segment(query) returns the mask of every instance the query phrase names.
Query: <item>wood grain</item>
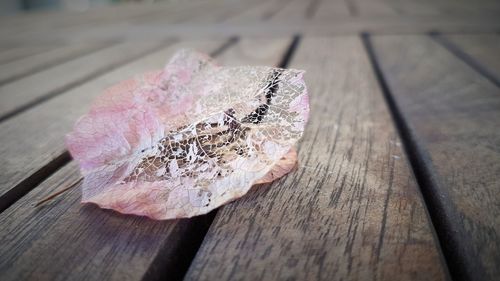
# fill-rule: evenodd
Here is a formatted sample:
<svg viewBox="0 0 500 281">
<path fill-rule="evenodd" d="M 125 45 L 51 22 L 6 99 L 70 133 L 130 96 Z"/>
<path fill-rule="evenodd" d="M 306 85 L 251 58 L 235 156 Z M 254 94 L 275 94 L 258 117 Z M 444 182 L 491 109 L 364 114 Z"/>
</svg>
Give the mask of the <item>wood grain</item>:
<svg viewBox="0 0 500 281">
<path fill-rule="evenodd" d="M 500 89 L 469 67 L 469 66 L 427 36 L 414 36 L 376 36 L 373 40 L 374 47 L 396 105 L 409 129 L 410 138 L 415 140 L 418 155 L 429 184 L 422 186 L 427 190 L 429 200 L 435 200 L 437 226 L 445 251 L 455 270 L 466 280 L 496 280 L 499 274 L 500 254 L 500 178 Z"/>
<path fill-rule="evenodd" d="M 422 280 L 446 280 L 446 271 L 414 178 L 409 168 L 400 142 L 360 41 L 357 37 L 305 38 L 299 47 L 290 67 L 305 69 L 311 105 L 311 118 L 299 147 L 299 168 L 272 185 L 259 186 L 239 200 L 221 208 L 188 272 L 186 280 Z"/>
<path fill-rule="evenodd" d="M 142 44 L 120 43 L 98 51 L 75 59 L 23 78 L 4 85 L 0 86 L 0 118 L 4 118 L 29 105 L 48 98 L 63 92 L 124 64 L 129 61 L 159 47 L 162 44 L 158 42 L 147 42 Z"/>
<path fill-rule="evenodd" d="M 93 205 L 80 205 L 79 185 L 50 204 L 37 208 L 33 207 L 33 203 L 57 189 L 73 184 L 81 178 L 75 164 L 71 164 L 61 170 L 16 204 L 1 214 L 0 219 L 2 226 L 0 233 L 2 243 L 0 265 L 1 280 L 141 280 L 161 250 L 167 255 L 183 255 L 182 249 L 176 249 L 175 242 L 181 237 L 189 235 L 190 226 L 188 220 L 170 221 L 155 221 L 139 217 L 121 215 L 110 211 L 102 210 Z M 170 258 L 166 266 L 176 262 Z M 204 223 L 199 218 L 197 223 Z M 173 274 L 175 268 L 170 268 Z"/>
<path fill-rule="evenodd" d="M 41 208 L 33 208 L 32 204 L 55 190 L 68 186 L 79 180 L 80 176 L 75 164 L 70 163 L 25 196 L 0 215 L 0 223 L 4 226 L 0 230 L 0 238 L 2 242 L 0 249 L 0 272 L 3 280 L 35 279 L 56 280 L 133 280 L 166 278 L 171 279 L 178 279 L 178 263 L 193 242 L 190 235 L 195 235 L 202 230 L 201 224 L 206 223 L 206 216 L 192 219 L 165 221 L 154 221 L 141 217 L 120 215 L 114 212 L 102 210 L 93 205 L 81 206 L 78 202 L 80 198 L 79 185 L 53 202 Z M 262 39 L 255 42 L 251 40 L 243 40 L 220 55 L 220 61 L 231 65 L 240 64 L 275 64 L 279 62 L 291 39 Z M 85 89 L 102 88 L 104 83 L 111 83 L 126 76 L 151 68 L 160 67 L 165 57 L 182 45 L 209 49 L 217 45 L 209 42 L 183 42 L 158 52 L 107 75 L 91 83 L 88 87 L 82 86 L 81 91 L 72 93 L 81 105 L 88 104 Z M 61 149 L 60 140 L 65 130 L 60 130 L 58 138 L 43 140 Z M 64 95 L 44 105 L 46 106 L 60 104 L 71 101 Z M 275 50 L 265 55 L 253 52 L 258 44 L 266 50 Z M 45 108 L 38 112 L 48 112 Z M 34 112 L 32 116 L 40 116 Z M 75 99 L 71 104 L 77 103 Z"/>
</svg>

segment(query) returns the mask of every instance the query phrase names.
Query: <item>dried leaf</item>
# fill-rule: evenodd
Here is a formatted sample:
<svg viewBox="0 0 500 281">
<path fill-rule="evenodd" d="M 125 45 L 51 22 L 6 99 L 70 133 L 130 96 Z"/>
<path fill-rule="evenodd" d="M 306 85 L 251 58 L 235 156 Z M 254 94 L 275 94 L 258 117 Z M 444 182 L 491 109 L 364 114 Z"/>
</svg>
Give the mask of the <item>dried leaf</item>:
<svg viewBox="0 0 500 281">
<path fill-rule="evenodd" d="M 291 148 L 272 168 L 265 176 L 254 183 L 255 184 L 263 184 L 273 182 L 273 181 L 282 177 L 287 174 L 291 171 L 296 167 L 298 162 L 297 157 L 297 152 L 295 148 Z"/>
<path fill-rule="evenodd" d="M 148 216 L 155 219 L 167 219 L 200 215 L 245 194 L 254 183 L 268 182 L 287 173 L 296 157 L 291 157 L 283 164 L 282 160 L 302 135 L 309 111 L 307 91 L 302 77 L 303 71 L 263 67 L 220 67 L 205 55 L 183 49 L 175 55 L 163 71 L 150 72 L 112 87 L 96 100 L 88 114 L 80 118 L 66 140 L 69 151 L 79 163 L 84 177 L 82 202 L 89 202 L 124 213 Z"/>
</svg>

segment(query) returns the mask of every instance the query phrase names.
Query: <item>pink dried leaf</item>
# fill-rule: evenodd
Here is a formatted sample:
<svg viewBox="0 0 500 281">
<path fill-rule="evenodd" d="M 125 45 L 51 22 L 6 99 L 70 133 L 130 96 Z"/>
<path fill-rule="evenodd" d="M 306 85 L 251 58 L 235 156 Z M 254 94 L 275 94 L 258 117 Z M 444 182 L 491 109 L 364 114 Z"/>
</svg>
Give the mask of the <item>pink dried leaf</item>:
<svg viewBox="0 0 500 281">
<path fill-rule="evenodd" d="M 297 157 L 291 149 L 302 135 L 309 113 L 308 97 L 303 78 L 303 71 L 263 67 L 220 67 L 205 55 L 183 49 L 175 55 L 163 71 L 152 72 L 118 84 L 107 90 L 93 105 L 89 113 L 81 118 L 66 139 L 68 148 L 75 160 L 79 162 L 84 177 L 82 202 L 88 202 L 124 213 L 148 216 L 155 219 L 165 219 L 194 216 L 206 213 L 219 206 L 244 195 L 254 183 L 269 182 L 289 172 Z"/>
<path fill-rule="evenodd" d="M 254 184 L 261 184 L 270 183 L 277 179 L 282 177 L 290 172 L 296 167 L 298 162 L 297 157 L 297 151 L 292 147 L 272 168 L 264 177 L 256 181 Z"/>
</svg>

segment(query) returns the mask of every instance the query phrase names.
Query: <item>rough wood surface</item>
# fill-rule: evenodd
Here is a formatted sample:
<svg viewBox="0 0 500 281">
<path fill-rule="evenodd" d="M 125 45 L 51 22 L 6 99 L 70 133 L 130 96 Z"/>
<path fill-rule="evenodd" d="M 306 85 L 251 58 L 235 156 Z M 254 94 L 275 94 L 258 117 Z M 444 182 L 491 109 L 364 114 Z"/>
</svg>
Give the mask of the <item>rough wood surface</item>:
<svg viewBox="0 0 500 281">
<path fill-rule="evenodd" d="M 0 223 L 3 227 L 0 231 L 0 238 L 3 242 L 0 248 L 0 270 L 3 280 L 14 280 L 39 278 L 49 280 L 136 280 L 162 277 L 156 274 L 149 277 L 152 265 L 160 272 L 168 272 L 164 277 L 177 279 L 181 277 L 170 275 L 176 273 L 176 267 L 184 252 L 183 247 L 190 247 L 190 236 L 202 231 L 198 225 L 206 222 L 206 218 L 202 217 L 188 220 L 176 220 L 159 222 L 140 217 L 120 215 L 114 212 L 102 210 L 92 205 L 81 206 L 78 202 L 80 198 L 79 186 L 41 208 L 33 208 L 33 203 L 56 190 L 70 185 L 81 179 L 75 164 L 71 163 L 56 173 L 0 215 Z M 68 93 L 46 104 L 51 106 L 71 101 L 63 98 L 72 94 L 75 98 L 79 97 L 81 106 L 87 104 L 90 97 L 85 96 L 86 90 L 94 89 L 92 96 L 97 94 L 97 88 L 102 88 L 105 83 L 111 83 L 135 73 L 162 66 L 163 60 L 182 45 L 201 48 L 209 51 L 220 45 L 213 42 L 183 42 L 151 55 L 90 83 L 88 87 L 83 86 L 80 92 Z M 255 64 L 271 65 L 278 63 L 288 47 L 290 38 L 269 40 L 243 40 L 228 49 L 220 55 L 220 61 L 228 65 Z M 65 131 L 61 129 L 59 138 L 43 140 L 62 150 L 59 140 Z M 255 52 L 256 45 L 270 52 Z M 74 113 L 68 120 L 76 117 Z"/>
<path fill-rule="evenodd" d="M 115 68 L 158 47 L 161 44 L 157 42 L 149 42 L 141 44 L 120 43 L 53 67 L 46 70 L 0 86 L 0 118 L 7 116 L 14 113 L 22 108 L 63 92 Z"/>
<path fill-rule="evenodd" d="M 376 36 L 373 40 L 376 53 L 392 94 L 400 111 L 420 149 L 419 153 L 433 184 L 423 187 L 429 188 L 430 196 L 438 201 L 438 206 L 443 213 L 438 215 L 445 235 L 444 248 L 454 252 L 450 259 L 460 259 L 461 264 L 453 269 L 463 271 L 464 277 L 470 280 L 496 280 L 500 274 L 500 194 L 500 89 L 472 69 L 466 64 L 427 36 Z"/>
<path fill-rule="evenodd" d="M 36 208 L 32 204 L 58 189 L 74 184 L 81 178 L 75 164 L 71 164 L 56 173 L 48 180 L 0 215 L 1 230 L 0 237 L 2 244 L 0 248 L 0 270 L 3 280 L 141 280 L 159 253 L 163 251 L 163 255 L 183 255 L 182 249 L 176 249 L 179 238 L 189 235 L 190 226 L 187 221 L 154 221 L 138 217 L 120 215 L 114 212 L 102 210 L 93 205 L 82 206 L 79 202 L 81 197 L 78 185 L 50 204 Z M 169 265 L 176 262 L 171 256 L 165 264 L 172 272 L 176 269 Z"/>
<path fill-rule="evenodd" d="M 427 215 L 398 137 L 360 41 L 356 36 L 334 38 L 307 38 L 301 43 L 289 67 L 305 69 L 312 114 L 299 148 L 299 168 L 272 185 L 259 186 L 239 200 L 221 208 L 187 274 L 186 280 L 446 280 L 446 273 Z"/>
<path fill-rule="evenodd" d="M 258 20 L 263 20 L 263 21 L 267 20 L 273 16 L 277 12 L 283 8 L 289 0 L 271 0 L 263 3 L 245 11 L 239 15 L 232 17 L 228 18 L 225 22 L 231 24 L 241 24 L 250 23 L 254 22 Z"/>
</svg>

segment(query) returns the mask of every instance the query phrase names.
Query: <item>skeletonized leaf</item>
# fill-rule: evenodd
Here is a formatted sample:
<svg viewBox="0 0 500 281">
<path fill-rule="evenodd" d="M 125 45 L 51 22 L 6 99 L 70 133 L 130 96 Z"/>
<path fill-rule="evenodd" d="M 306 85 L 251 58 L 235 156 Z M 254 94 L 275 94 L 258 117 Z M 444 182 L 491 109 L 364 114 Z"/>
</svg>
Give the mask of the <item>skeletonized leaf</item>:
<svg viewBox="0 0 500 281">
<path fill-rule="evenodd" d="M 289 152 L 301 136 L 308 117 L 309 109 L 307 92 L 303 79 L 303 71 L 263 67 L 220 67 L 206 56 L 189 50 L 182 50 L 175 55 L 163 71 L 151 72 L 111 87 L 95 102 L 88 114 L 80 118 L 73 131 L 67 137 L 67 145 L 72 155 L 79 163 L 84 177 L 82 202 L 89 202 L 124 213 L 148 216 L 155 219 L 167 219 L 200 215 L 243 195 L 256 183 L 269 182 L 287 173 L 296 159 L 295 151 Z"/>
</svg>

